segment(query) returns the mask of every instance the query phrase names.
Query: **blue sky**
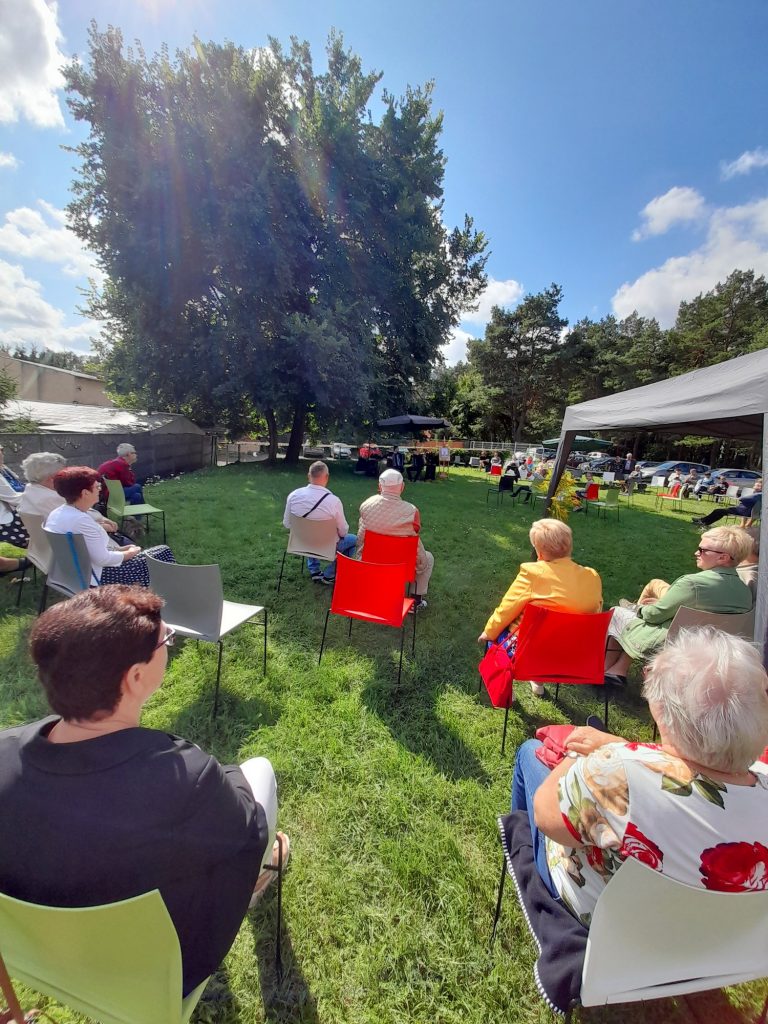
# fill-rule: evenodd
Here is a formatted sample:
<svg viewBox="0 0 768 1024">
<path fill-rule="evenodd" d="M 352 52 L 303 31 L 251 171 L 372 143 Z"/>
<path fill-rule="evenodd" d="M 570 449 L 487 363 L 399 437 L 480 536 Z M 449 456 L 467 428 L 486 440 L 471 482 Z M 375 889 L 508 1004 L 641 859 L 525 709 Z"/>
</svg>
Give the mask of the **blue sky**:
<svg viewBox="0 0 768 1024">
<path fill-rule="evenodd" d="M 56 69 L 63 57 L 85 54 L 88 22 L 120 26 L 128 43 L 139 38 L 150 54 L 164 42 L 172 49 L 189 46 L 192 36 L 258 47 L 272 34 L 286 43 L 292 33 L 310 42 L 318 68 L 329 28 L 339 29 L 367 68 L 384 72 L 382 86 L 393 92 L 435 79 L 435 105 L 445 113 L 445 223 L 460 224 L 466 210 L 490 238 L 489 286 L 477 312 L 468 314 L 445 353 L 451 363 L 464 355 L 466 336 L 481 336 L 493 303 L 512 306 L 522 294 L 558 282 L 566 290 L 562 311 L 571 320 L 637 311 L 670 325 L 679 302 L 708 289 L 737 267 L 768 274 L 768 113 L 768 4 L 763 0 L 503 0 L 470 5 L 452 0 L 308 2 L 304 0 L 65 0 L 0 0 L 0 342 L 23 342 L 86 351 L 97 328 L 76 313 L 93 263 L 64 223 L 73 158 L 60 147 L 78 143 L 82 129 L 69 118 Z"/>
</svg>

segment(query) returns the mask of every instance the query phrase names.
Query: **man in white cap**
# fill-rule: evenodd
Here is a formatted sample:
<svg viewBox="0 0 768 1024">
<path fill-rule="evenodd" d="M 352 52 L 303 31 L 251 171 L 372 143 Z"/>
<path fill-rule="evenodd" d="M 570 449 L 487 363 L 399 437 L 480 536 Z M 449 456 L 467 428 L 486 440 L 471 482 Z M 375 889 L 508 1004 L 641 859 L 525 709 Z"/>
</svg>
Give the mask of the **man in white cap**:
<svg viewBox="0 0 768 1024">
<path fill-rule="evenodd" d="M 403 500 L 401 496 L 405 485 L 402 473 L 389 468 L 378 477 L 379 493 L 367 499 L 361 504 L 357 541 L 358 549 L 362 549 L 366 529 L 389 536 L 419 536 L 421 527 L 420 514 L 416 506 Z M 416 589 L 418 596 L 417 609 L 426 608 L 427 603 L 424 597 L 427 591 L 434 564 L 434 558 L 419 538 L 416 567 Z"/>
</svg>

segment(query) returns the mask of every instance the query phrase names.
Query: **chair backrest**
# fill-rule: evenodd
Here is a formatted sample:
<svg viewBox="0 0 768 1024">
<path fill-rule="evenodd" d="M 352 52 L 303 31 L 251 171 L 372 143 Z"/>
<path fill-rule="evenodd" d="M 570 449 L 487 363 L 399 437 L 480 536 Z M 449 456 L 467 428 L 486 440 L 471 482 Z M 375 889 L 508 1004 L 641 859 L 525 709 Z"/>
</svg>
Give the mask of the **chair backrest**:
<svg viewBox="0 0 768 1024">
<path fill-rule="evenodd" d="M 753 505 L 751 511 L 750 518 L 755 519 L 761 517 L 762 495 L 760 495 Z"/>
<path fill-rule="evenodd" d="M 291 513 L 289 517 L 290 525 L 290 532 L 287 548 L 288 553 L 308 557 L 314 557 L 328 561 L 334 560 L 336 556 L 336 547 L 339 539 L 336 521 L 331 518 L 314 520 L 297 516 Z"/>
<path fill-rule="evenodd" d="M 529 604 L 525 608 L 519 631 L 517 648 L 513 665 L 515 679 L 536 682 L 601 684 L 605 681 L 604 657 L 606 637 L 612 611 L 593 614 L 577 614 Z"/>
<path fill-rule="evenodd" d="M 587 487 L 585 495 L 587 501 L 593 501 L 599 499 L 599 483 L 590 483 Z"/>
<path fill-rule="evenodd" d="M 606 490 L 603 499 L 606 505 L 618 506 L 619 502 L 619 490 L 615 488 L 610 488 Z"/>
<path fill-rule="evenodd" d="M 481 465 L 479 457 L 470 457 L 469 462 L 469 466 L 472 468 L 477 468 Z"/>
<path fill-rule="evenodd" d="M 738 496 L 739 492 L 739 487 L 736 485 L 729 485 L 727 488 L 726 495 L 724 495 L 728 498 L 734 498 Z"/>
<path fill-rule="evenodd" d="M 337 555 L 336 574 L 331 606 L 331 613 L 354 618 L 358 617 L 381 624 L 400 627 L 403 619 L 403 604 L 405 585 L 408 581 L 407 570 L 405 564 L 380 564 L 364 561 L 357 561 L 342 555 Z"/>
<path fill-rule="evenodd" d="M 70 596 L 97 584 L 92 572 L 90 557 L 84 539 L 81 535 L 72 533 L 60 534 L 52 532 L 44 527 L 43 531 L 51 549 L 52 555 L 47 575 L 47 586 Z"/>
<path fill-rule="evenodd" d="M 602 479 L 603 483 L 611 483 L 615 481 L 615 471 L 609 471 L 602 474 Z"/>
<path fill-rule="evenodd" d="M 103 478 L 108 494 L 107 504 L 108 514 L 119 520 L 125 515 L 126 502 L 122 483 L 118 480 Z"/>
<path fill-rule="evenodd" d="M 669 627 L 667 634 L 667 642 L 671 641 L 681 629 L 710 625 L 726 633 L 752 640 L 754 635 L 755 621 L 755 609 L 745 613 L 735 613 L 727 614 L 702 611 L 682 606 L 677 611 Z"/>
<path fill-rule="evenodd" d="M 54 908 L 28 903 L 0 894 L 0 950 L 12 977 L 103 1024 L 170 1024 L 181 1020 L 182 966 L 178 937 L 159 891 L 155 891 L 110 905 L 87 908 Z"/>
<path fill-rule="evenodd" d="M 627 479 L 625 483 L 626 492 L 628 495 L 632 493 L 637 483 L 637 479 Z"/>
<path fill-rule="evenodd" d="M 671 497 L 677 498 L 682 487 L 682 482 L 678 481 L 671 486 L 668 496 Z"/>
<path fill-rule="evenodd" d="M 582 977 L 581 1004 L 587 1006 L 638 1001 L 712 989 L 768 976 L 768 890 L 744 893 L 716 892 L 679 883 L 629 856 L 600 895 L 591 920 Z"/>
<path fill-rule="evenodd" d="M 164 599 L 163 619 L 170 625 L 197 635 L 199 639 L 216 641 L 220 639 L 223 604 L 223 590 L 219 565 L 185 565 L 163 562 L 147 554 L 146 559 L 149 571 L 151 589 Z"/>
<path fill-rule="evenodd" d="M 396 537 L 382 534 L 366 529 L 361 557 L 363 561 L 381 564 L 403 564 L 406 568 L 406 578 L 410 581 L 415 581 L 416 564 L 418 549 L 418 536 Z"/>
<path fill-rule="evenodd" d="M 502 467 L 499 465 L 490 465 L 490 477 L 500 477 L 502 474 Z"/>
<path fill-rule="evenodd" d="M 665 476 L 653 476 L 651 482 L 652 487 L 660 488 L 665 486 Z"/>
<path fill-rule="evenodd" d="M 739 497 L 741 499 L 752 496 L 754 493 L 754 487 L 747 487 L 742 489 Z"/>
<path fill-rule="evenodd" d="M 53 555 L 51 547 L 43 528 L 44 517 L 29 513 L 25 513 L 20 516 L 29 537 L 29 542 L 26 552 L 26 556 L 44 575 L 48 574 Z"/>
</svg>

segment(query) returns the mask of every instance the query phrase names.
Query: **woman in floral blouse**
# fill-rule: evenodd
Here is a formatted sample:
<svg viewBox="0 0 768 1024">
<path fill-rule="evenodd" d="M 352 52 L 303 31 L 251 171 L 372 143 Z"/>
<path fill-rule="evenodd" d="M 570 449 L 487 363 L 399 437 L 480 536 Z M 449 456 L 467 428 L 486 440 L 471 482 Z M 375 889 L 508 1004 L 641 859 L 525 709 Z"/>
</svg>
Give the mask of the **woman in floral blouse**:
<svg viewBox="0 0 768 1024">
<path fill-rule="evenodd" d="M 576 727 L 566 743 L 570 754 L 551 772 L 534 756 L 538 741 L 527 741 L 518 752 L 513 776 L 512 808 L 527 810 L 531 819 L 537 867 L 547 887 L 587 927 L 601 891 L 629 855 L 685 884 L 726 892 L 760 891 L 768 888 L 768 776 L 750 769 L 768 743 L 768 678 L 756 650 L 744 640 L 707 627 L 683 631 L 647 667 L 643 691 L 659 730 L 659 744 L 630 742 L 589 727 Z"/>
</svg>

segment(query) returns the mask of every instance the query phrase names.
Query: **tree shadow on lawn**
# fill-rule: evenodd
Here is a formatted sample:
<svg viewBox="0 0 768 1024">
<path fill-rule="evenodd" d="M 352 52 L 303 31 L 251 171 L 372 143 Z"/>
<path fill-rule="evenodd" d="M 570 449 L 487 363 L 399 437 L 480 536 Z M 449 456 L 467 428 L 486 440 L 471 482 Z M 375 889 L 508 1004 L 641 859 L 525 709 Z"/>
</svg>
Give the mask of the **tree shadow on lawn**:
<svg viewBox="0 0 768 1024">
<path fill-rule="evenodd" d="M 428 760 L 436 770 L 450 780 L 471 779 L 486 787 L 492 782 L 491 777 L 473 752 L 455 732 L 441 721 L 436 710 L 436 702 L 444 687 L 430 685 L 418 672 L 408 676 L 404 665 L 403 677 L 398 688 L 395 675 L 391 678 L 383 678 L 377 673 L 364 687 L 361 694 L 362 703 L 385 724 L 393 738 L 405 749 Z"/>
<path fill-rule="evenodd" d="M 275 943 L 277 912 L 277 886 L 271 886 L 271 893 L 247 919 L 253 934 L 260 977 L 260 985 L 265 1021 L 271 1024 L 319 1024 L 320 1020 L 315 1001 L 298 964 L 286 925 L 285 914 L 281 914 L 281 949 L 283 969 L 282 981 L 278 982 L 275 970 Z M 285 882 L 283 888 L 283 898 L 285 898 Z"/>
</svg>

